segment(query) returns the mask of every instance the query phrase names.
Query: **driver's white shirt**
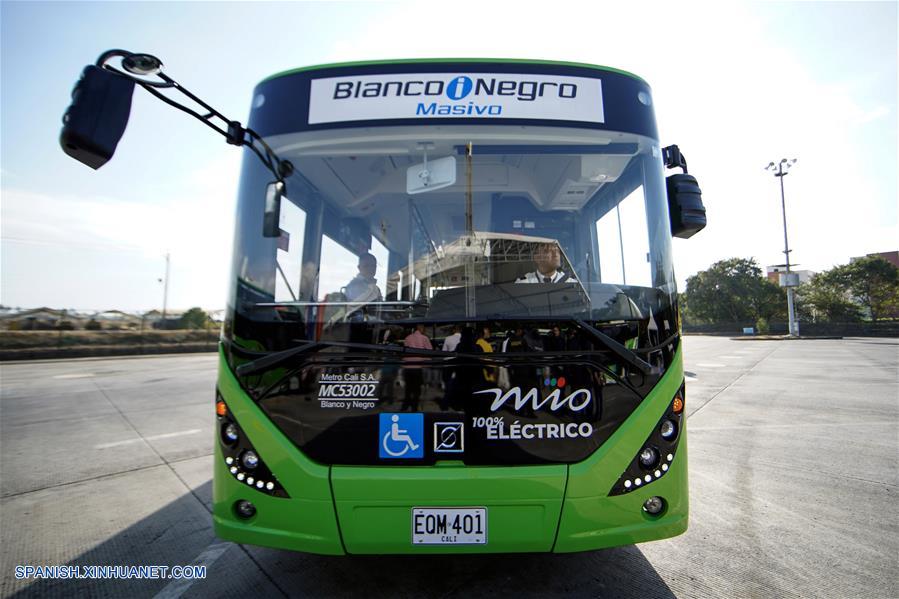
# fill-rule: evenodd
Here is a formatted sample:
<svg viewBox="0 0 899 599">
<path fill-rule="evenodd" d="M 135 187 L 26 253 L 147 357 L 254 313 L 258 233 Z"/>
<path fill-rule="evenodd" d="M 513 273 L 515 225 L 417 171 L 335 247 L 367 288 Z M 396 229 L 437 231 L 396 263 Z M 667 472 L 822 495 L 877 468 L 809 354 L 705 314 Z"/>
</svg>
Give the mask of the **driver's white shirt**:
<svg viewBox="0 0 899 599">
<path fill-rule="evenodd" d="M 517 279 L 514 283 L 543 283 L 546 277 L 535 270 L 527 273 L 524 277 Z M 568 276 L 563 271 L 557 270 L 552 277 L 550 283 L 556 283 L 560 282 L 571 283 L 577 283 L 576 279 Z"/>
</svg>

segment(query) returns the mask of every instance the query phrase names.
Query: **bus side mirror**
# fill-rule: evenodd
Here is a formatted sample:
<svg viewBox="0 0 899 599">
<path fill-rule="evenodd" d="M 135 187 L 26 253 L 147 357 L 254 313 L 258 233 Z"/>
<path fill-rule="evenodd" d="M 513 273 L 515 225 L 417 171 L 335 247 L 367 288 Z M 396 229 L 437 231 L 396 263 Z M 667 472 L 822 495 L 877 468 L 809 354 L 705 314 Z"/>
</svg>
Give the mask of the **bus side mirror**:
<svg viewBox="0 0 899 599">
<path fill-rule="evenodd" d="M 263 224 L 263 237 L 270 238 L 279 238 L 281 234 L 280 226 L 280 211 L 281 201 L 285 192 L 285 185 L 283 181 L 277 181 L 267 184 L 265 198 Z"/>
<path fill-rule="evenodd" d="M 63 116 L 63 126 L 60 136 L 60 145 L 66 154 L 94 169 L 101 167 L 112 157 L 125 130 L 130 113 L 134 82 L 128 78 L 90 64 L 84 70 L 72 93 L 72 102 Z"/>
<path fill-rule="evenodd" d="M 701 193 L 697 180 L 691 175 L 685 173 L 671 175 L 666 178 L 666 184 L 671 232 L 673 236 L 686 239 L 705 228 L 706 224 L 706 211 L 702 202 Z"/>
</svg>

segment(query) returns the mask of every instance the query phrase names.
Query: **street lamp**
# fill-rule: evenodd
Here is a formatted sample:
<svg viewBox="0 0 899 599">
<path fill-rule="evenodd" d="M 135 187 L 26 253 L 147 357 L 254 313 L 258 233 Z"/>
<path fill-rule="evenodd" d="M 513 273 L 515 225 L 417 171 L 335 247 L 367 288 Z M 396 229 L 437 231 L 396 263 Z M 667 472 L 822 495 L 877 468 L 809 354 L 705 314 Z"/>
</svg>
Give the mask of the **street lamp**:
<svg viewBox="0 0 899 599">
<path fill-rule="evenodd" d="M 170 257 L 170 253 L 167 252 L 165 256 L 166 266 L 164 279 L 160 278 L 157 282 L 163 283 L 164 288 L 163 295 L 163 306 L 161 320 L 161 327 L 165 327 L 167 307 L 167 300 L 169 281 Z"/>
<path fill-rule="evenodd" d="M 780 280 L 782 286 L 786 287 L 787 291 L 789 326 L 789 336 L 799 336 L 799 330 L 798 323 L 795 318 L 793 290 L 798 284 L 798 276 L 791 274 L 790 267 L 790 250 L 788 244 L 786 218 L 783 177 L 787 174 L 789 169 L 797 162 L 797 159 L 789 159 L 783 158 L 779 163 L 771 162 L 764 168 L 773 172 L 774 176 L 780 179 L 781 194 L 784 226 L 784 239 L 785 247 L 784 252 L 786 259 L 786 275 L 781 275 Z"/>
</svg>

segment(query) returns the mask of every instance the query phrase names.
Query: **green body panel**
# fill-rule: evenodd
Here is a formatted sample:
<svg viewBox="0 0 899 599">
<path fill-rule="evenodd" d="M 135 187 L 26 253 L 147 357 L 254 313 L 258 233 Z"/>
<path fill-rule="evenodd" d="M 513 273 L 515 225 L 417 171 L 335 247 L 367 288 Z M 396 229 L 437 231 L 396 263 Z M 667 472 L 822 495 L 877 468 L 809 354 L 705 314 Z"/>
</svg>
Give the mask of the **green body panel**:
<svg viewBox="0 0 899 599">
<path fill-rule="evenodd" d="M 569 478 L 555 550 L 561 552 L 589 550 L 669 537 L 682 533 L 687 529 L 688 518 L 686 418 L 683 423 L 675 458 L 665 476 L 630 493 L 608 497 L 608 492 L 618 480 L 665 412 L 684 380 L 681 348 L 678 348 L 670 367 L 659 383 L 612 436 L 589 459 L 569 466 Z M 642 511 L 642 503 L 654 494 L 666 499 L 667 507 L 661 516 L 652 517 Z"/>
<path fill-rule="evenodd" d="M 330 555 L 340 555 L 344 554 L 331 500 L 313 500 L 293 497 L 289 499 L 271 497 L 235 480 L 227 470 L 216 438 L 216 444 L 213 489 L 213 519 L 215 532 L 218 537 L 233 542 Z M 251 501 L 258 509 L 256 515 L 248 521 L 237 518 L 233 511 L 233 504 L 240 499 Z M 311 491 L 319 486 L 317 481 L 312 481 Z M 287 469 L 281 469 L 278 477 L 287 473 Z M 327 477 L 323 482 L 327 490 Z"/>
<path fill-rule="evenodd" d="M 398 554 L 584 551 L 670 537 L 686 531 L 688 519 L 686 428 L 684 421 L 675 458 L 667 474 L 638 490 L 618 496 L 607 495 L 659 421 L 683 381 L 682 355 L 679 348 L 666 375 L 605 444 L 586 461 L 569 465 L 501 467 L 466 467 L 460 462 L 442 462 L 430 467 L 328 467 L 309 460 L 269 421 L 255 403 L 242 391 L 222 356 L 219 369 L 219 389 L 235 419 L 291 498 L 271 497 L 235 480 L 229 473 L 216 435 L 213 495 L 215 532 L 225 540 L 323 554 L 363 553 Z M 487 546 L 413 546 L 411 542 L 412 507 L 486 507 L 488 511 Z M 641 510 L 643 502 L 653 494 L 665 498 L 667 508 L 659 517 L 650 516 Z M 232 506 L 239 498 L 254 502 L 258 513 L 248 521 L 237 518 Z"/>
<path fill-rule="evenodd" d="M 686 445 L 682 437 L 678 451 L 666 475 L 634 492 L 616 496 L 566 497 L 554 552 L 572 552 L 593 550 L 667 538 L 681 534 L 687 530 L 688 523 L 687 456 Z M 650 516 L 641 509 L 645 500 L 654 495 L 665 499 L 667 506 L 661 516 Z M 583 483 L 587 480 L 582 477 L 579 482 Z M 568 479 L 573 480 L 571 473 Z M 618 481 L 615 475 L 613 482 Z"/>
<path fill-rule="evenodd" d="M 247 437 L 289 495 L 290 499 L 273 497 L 237 481 L 228 471 L 222 452 L 217 427 L 214 442 L 213 520 L 216 534 L 225 540 L 324 554 L 344 554 L 335 516 L 329 481 L 329 467 L 317 464 L 308 459 L 279 431 L 240 387 L 223 357 L 220 353 L 218 385 L 225 402 Z M 257 514 L 249 520 L 238 519 L 233 510 L 234 503 L 241 498 L 250 501 L 257 506 Z"/>
<path fill-rule="evenodd" d="M 455 466 L 372 468 L 368 467 L 334 467 L 332 474 L 333 489 L 345 547 L 349 553 L 438 553 L 549 552 L 552 548 L 564 494 L 567 469 L 564 465 L 514 467 L 469 467 Z M 487 507 L 487 545 L 471 546 L 412 546 L 411 507 Z"/>
<path fill-rule="evenodd" d="M 569 466 L 569 483 L 565 498 L 604 497 L 627 467 L 660 419 L 684 381 L 681 349 L 679 347 L 668 370 L 656 386 L 610 438 L 592 455 L 584 461 Z M 685 431 L 681 431 L 679 446 L 681 452 L 686 444 Z"/>
</svg>

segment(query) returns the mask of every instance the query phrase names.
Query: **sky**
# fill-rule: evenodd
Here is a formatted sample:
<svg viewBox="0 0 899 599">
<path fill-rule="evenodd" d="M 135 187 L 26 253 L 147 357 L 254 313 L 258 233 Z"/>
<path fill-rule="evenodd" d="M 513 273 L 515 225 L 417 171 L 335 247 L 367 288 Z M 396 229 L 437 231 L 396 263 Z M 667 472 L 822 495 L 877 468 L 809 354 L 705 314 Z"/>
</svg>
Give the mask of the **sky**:
<svg viewBox="0 0 899 599">
<path fill-rule="evenodd" d="M 0 2 L 0 301 L 4 306 L 136 311 L 162 308 L 166 253 L 170 256 L 169 309 L 224 308 L 228 283 L 240 152 L 202 124 L 136 89 L 129 125 L 114 158 L 97 172 L 67 157 L 58 146 L 61 119 L 80 71 L 110 47 L 151 53 L 163 59 L 166 72 L 228 117 L 246 122 L 253 86 L 271 74 L 296 67 L 344 61 L 426 57 L 483 57 L 549 59 L 605 65 L 636 73 L 652 85 L 661 145 L 678 144 L 702 188 L 709 226 L 690 240 L 674 240 L 674 262 L 680 290 L 688 277 L 724 258 L 755 258 L 761 266 L 783 263 L 783 226 L 779 182 L 763 167 L 782 158 L 799 159 L 784 181 L 792 263 L 817 272 L 864 254 L 897 250 L 897 2 L 720 2 L 710 3 L 464 2 L 445 3 L 343 2 Z"/>
</svg>

